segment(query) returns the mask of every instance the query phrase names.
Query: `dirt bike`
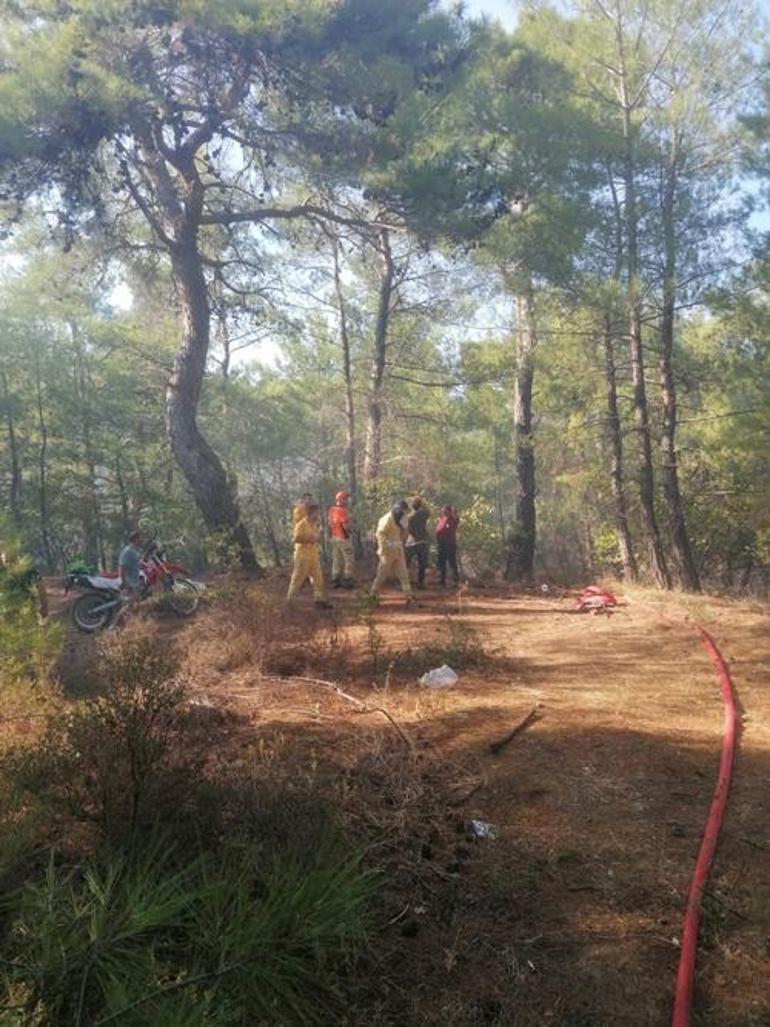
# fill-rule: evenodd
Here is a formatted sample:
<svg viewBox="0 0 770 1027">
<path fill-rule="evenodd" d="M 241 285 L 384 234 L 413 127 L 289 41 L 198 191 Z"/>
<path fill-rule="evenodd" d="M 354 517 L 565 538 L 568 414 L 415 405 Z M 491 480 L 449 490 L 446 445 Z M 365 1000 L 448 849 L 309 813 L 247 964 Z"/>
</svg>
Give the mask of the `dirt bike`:
<svg viewBox="0 0 770 1027">
<path fill-rule="evenodd" d="M 198 586 L 186 576 L 188 572 L 182 565 L 168 562 L 163 545 L 153 536 L 146 546 L 140 561 L 140 599 L 145 599 L 155 594 L 160 594 L 166 597 L 171 608 L 181 617 L 191 616 L 197 609 L 200 599 Z M 72 617 L 75 624 L 81 631 L 92 633 L 105 629 L 114 623 L 119 611 L 129 601 L 121 590 L 119 572 L 115 571 L 100 575 L 70 573 L 65 580 L 65 593 L 75 589 L 82 589 L 83 593 L 72 605 Z"/>
</svg>

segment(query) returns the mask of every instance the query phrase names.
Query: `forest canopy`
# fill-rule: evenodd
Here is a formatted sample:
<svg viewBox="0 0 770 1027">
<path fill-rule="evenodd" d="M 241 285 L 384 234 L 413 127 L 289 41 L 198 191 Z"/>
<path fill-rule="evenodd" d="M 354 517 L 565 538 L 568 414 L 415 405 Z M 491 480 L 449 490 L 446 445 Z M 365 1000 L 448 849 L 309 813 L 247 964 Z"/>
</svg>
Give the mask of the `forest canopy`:
<svg viewBox="0 0 770 1027">
<path fill-rule="evenodd" d="M 419 493 L 433 511 L 450 502 L 462 511 L 462 563 L 467 574 L 576 581 L 606 573 L 678 587 L 767 588 L 770 557 L 770 322 L 767 165 L 770 113 L 763 19 L 756 7 L 736 0 L 526 4 L 513 31 L 430 0 L 275 0 L 6 2 L 0 3 L 0 496 L 8 518 L 41 572 L 56 573 L 77 562 L 108 569 L 132 527 L 153 526 L 197 567 L 232 560 L 257 572 L 286 562 L 291 550 L 289 507 L 306 490 L 328 505 L 344 486 L 365 539 L 395 498 Z"/>
</svg>

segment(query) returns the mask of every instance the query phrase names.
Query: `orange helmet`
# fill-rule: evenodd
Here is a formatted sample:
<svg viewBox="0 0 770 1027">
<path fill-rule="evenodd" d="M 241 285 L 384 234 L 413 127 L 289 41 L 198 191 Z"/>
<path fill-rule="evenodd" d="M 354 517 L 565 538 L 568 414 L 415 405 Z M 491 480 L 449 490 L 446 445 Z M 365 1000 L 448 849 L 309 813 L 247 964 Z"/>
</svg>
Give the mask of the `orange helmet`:
<svg viewBox="0 0 770 1027">
<path fill-rule="evenodd" d="M 342 490 L 337 492 L 335 496 L 335 503 L 338 505 L 342 505 L 348 501 L 349 497 L 348 492 Z"/>
</svg>

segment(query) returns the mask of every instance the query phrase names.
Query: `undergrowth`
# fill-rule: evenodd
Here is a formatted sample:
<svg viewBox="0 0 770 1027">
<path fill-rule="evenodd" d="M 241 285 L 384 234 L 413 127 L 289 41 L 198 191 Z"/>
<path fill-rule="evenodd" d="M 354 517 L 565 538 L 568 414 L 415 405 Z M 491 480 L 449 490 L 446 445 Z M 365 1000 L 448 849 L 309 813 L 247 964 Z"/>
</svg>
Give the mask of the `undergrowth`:
<svg viewBox="0 0 770 1027">
<path fill-rule="evenodd" d="M 443 641 L 436 639 L 424 642 L 417 646 L 409 646 L 396 650 L 386 648 L 384 641 L 373 621 L 368 623 L 367 643 L 373 684 L 387 684 L 395 678 L 414 679 L 432 669 L 446 664 L 456 671 L 484 666 L 490 656 L 473 627 L 461 619 L 447 615 L 444 619 Z"/>
<path fill-rule="evenodd" d="M 55 708 L 58 700 L 58 690 L 51 680 L 53 667 L 61 646 L 62 634 L 60 627 L 45 619 L 45 595 L 31 561 L 22 555 L 14 539 L 6 533 L 0 523 L 0 709 L 0 752 L 22 735 L 34 737 L 36 724 Z"/>
<path fill-rule="evenodd" d="M 8 915 L 3 980 L 7 1024 L 138 1025 L 212 1025 L 324 1023 L 342 1006 L 341 981 L 363 939 L 366 908 L 373 882 L 354 861 L 331 850 L 318 852 L 311 865 L 265 852 L 251 839 L 229 841 L 217 853 L 203 852 L 179 861 L 161 839 L 133 861 L 124 855 L 102 854 L 80 865 L 60 864 L 52 852 L 41 877 L 4 901 Z"/>
<path fill-rule="evenodd" d="M 99 662 L 104 676 L 102 694 L 52 718 L 38 745 L 17 747 L 0 764 L 7 803 L 0 829 L 0 992 L 1 1022 L 13 1025 L 96 1024 L 229 1025 L 340 1022 L 355 960 L 362 946 L 375 876 L 364 868 L 336 825 L 334 812 L 314 796 L 281 795 L 280 785 L 238 769 L 230 774 L 217 751 L 231 723 L 227 715 L 191 704 L 188 681 L 179 673 L 179 660 L 136 624 L 102 646 Z"/>
</svg>

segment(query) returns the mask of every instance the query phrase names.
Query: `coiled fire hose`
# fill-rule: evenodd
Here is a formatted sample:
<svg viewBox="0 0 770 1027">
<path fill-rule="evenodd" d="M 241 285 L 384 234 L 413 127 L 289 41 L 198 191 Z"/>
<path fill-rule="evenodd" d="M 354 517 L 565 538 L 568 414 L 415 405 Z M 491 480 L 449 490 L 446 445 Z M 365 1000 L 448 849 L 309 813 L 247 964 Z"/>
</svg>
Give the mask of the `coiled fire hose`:
<svg viewBox="0 0 770 1027">
<path fill-rule="evenodd" d="M 672 1027 L 689 1027 L 692 1002 L 701 899 L 714 853 L 726 806 L 732 770 L 736 736 L 736 714 L 732 685 L 726 665 L 714 641 L 707 631 L 698 625 L 693 625 L 715 669 L 721 689 L 725 712 L 724 728 L 717 780 L 701 842 L 687 899 L 680 945 L 680 955 L 676 981 L 672 1019 Z"/>
</svg>

